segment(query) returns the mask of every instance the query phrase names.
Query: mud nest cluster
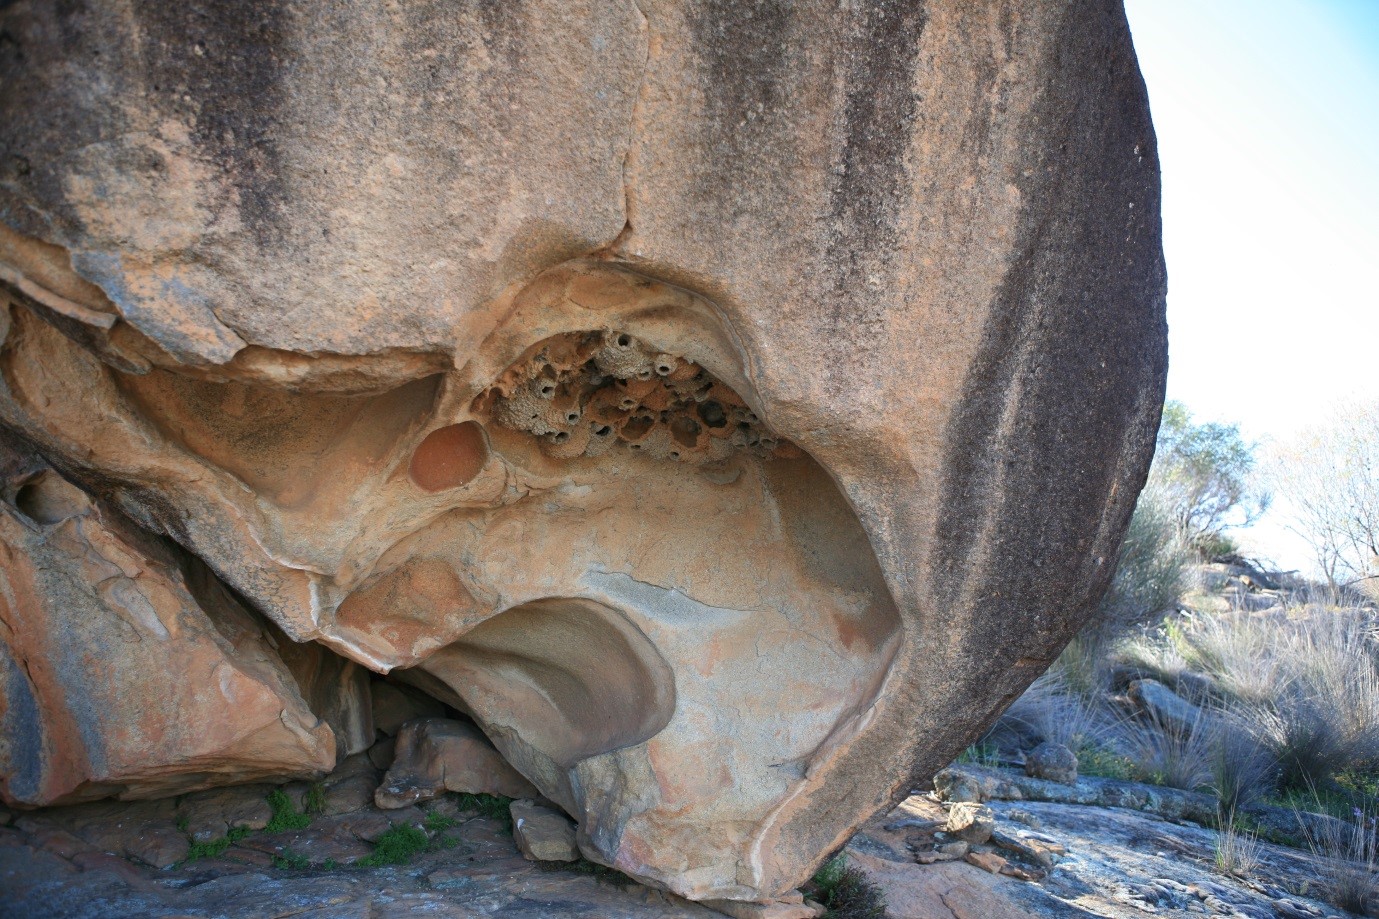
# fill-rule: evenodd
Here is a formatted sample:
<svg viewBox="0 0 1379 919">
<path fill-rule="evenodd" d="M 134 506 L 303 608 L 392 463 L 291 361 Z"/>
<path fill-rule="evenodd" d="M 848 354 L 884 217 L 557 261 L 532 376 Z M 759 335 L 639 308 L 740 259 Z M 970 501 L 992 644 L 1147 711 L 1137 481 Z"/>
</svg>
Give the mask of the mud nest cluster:
<svg viewBox="0 0 1379 919">
<path fill-rule="evenodd" d="M 479 399 L 476 407 L 501 425 L 537 436 L 544 454 L 558 458 L 602 455 L 620 444 L 654 458 L 700 465 L 721 462 L 740 452 L 767 458 L 799 455 L 796 447 L 773 434 L 735 392 L 695 362 L 652 348 L 624 331 L 592 331 L 565 334 L 543 341 L 509 369 Z"/>
</svg>

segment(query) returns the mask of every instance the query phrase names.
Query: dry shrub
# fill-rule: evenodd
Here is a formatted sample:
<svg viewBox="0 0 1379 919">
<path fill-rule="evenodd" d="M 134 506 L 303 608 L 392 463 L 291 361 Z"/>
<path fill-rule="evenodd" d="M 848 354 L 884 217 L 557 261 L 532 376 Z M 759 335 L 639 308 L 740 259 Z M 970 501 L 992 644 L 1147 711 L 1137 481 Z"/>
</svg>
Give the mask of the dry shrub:
<svg viewBox="0 0 1379 919">
<path fill-rule="evenodd" d="M 1379 672 L 1376 668 L 1372 613 L 1366 610 L 1308 607 L 1265 615 L 1240 613 L 1188 619 L 1171 637 L 1187 664 L 1211 677 L 1225 704 L 1245 724 L 1277 763 L 1281 787 L 1298 790 L 1329 785 L 1346 770 L 1371 770 L 1379 765 Z"/>
<path fill-rule="evenodd" d="M 1215 867 L 1228 876 L 1245 879 L 1252 877 L 1258 870 L 1262 862 L 1261 847 L 1256 834 L 1239 828 L 1236 823 L 1234 811 L 1228 811 L 1218 835 L 1215 848 Z"/>
<path fill-rule="evenodd" d="M 1221 731 L 1216 720 L 1204 713 L 1181 731 L 1152 716 L 1141 722 L 1128 722 L 1124 728 L 1124 748 L 1139 770 L 1143 779 L 1152 783 L 1194 792 L 1211 786 L 1221 747 Z"/>
<path fill-rule="evenodd" d="M 1052 668 L 1037 679 L 1005 712 L 990 736 L 1024 737 L 1061 744 L 1075 751 L 1091 746 L 1106 745 L 1117 733 L 1117 720 L 1097 697 L 1074 691 L 1060 672 Z"/>
<path fill-rule="evenodd" d="M 1244 808 L 1265 798 L 1273 789 L 1277 775 L 1277 760 L 1269 747 L 1248 725 L 1229 713 L 1222 712 L 1217 715 L 1217 741 L 1212 761 L 1210 786 L 1222 814 L 1233 815 Z"/>
<path fill-rule="evenodd" d="M 1099 643 L 1174 611 L 1190 585 L 1192 568 L 1198 557 L 1181 527 L 1171 503 L 1158 489 L 1147 487 L 1141 494 L 1117 555 L 1115 575 L 1100 605 L 1097 618 L 1083 633 Z"/>
<path fill-rule="evenodd" d="M 1309 847 L 1318 860 L 1328 901 L 1341 908 L 1361 914 L 1379 906 L 1379 822 L 1372 812 L 1356 808 L 1349 821 L 1307 821 L 1299 813 L 1299 824 L 1304 828 Z"/>
</svg>

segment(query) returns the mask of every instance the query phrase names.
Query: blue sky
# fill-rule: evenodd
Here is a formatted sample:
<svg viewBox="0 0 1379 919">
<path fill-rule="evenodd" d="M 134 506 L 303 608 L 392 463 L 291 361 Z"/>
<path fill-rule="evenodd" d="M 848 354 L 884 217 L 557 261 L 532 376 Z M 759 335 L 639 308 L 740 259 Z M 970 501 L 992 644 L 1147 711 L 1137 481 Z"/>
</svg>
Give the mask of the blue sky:
<svg viewBox="0 0 1379 919">
<path fill-rule="evenodd" d="M 1238 422 L 1252 439 L 1286 438 L 1346 397 L 1379 398 L 1379 0 L 1127 0 L 1126 5 L 1158 135 L 1164 186 L 1164 243 L 1169 275 L 1170 397 L 1184 401 L 1201 419 Z M 1289 567 L 1302 567 L 1301 547 L 1284 537 L 1278 520 L 1267 520 L 1245 541 Z"/>
</svg>

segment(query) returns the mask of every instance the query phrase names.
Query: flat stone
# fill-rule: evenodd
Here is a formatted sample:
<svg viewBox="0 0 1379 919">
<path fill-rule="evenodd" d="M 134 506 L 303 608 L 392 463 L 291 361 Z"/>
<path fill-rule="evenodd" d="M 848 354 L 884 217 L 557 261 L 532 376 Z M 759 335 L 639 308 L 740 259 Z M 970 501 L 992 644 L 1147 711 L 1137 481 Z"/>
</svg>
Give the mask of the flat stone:
<svg viewBox="0 0 1379 919">
<path fill-rule="evenodd" d="M 191 844 L 186 835 L 171 827 L 143 828 L 136 836 L 125 842 L 124 852 L 131 857 L 157 868 L 167 868 L 187 858 Z"/>
<path fill-rule="evenodd" d="M 356 837 L 367 842 L 374 842 L 390 829 L 394 825 L 387 815 L 374 811 L 348 815 L 340 824 Z"/>
<path fill-rule="evenodd" d="M 21 821 L 19 825 L 29 836 L 33 843 L 59 856 L 69 859 L 80 853 L 92 851 L 92 847 L 88 842 L 65 830 L 55 827 L 44 826 L 35 821 Z"/>
<path fill-rule="evenodd" d="M 783 901 L 761 902 L 732 901 L 719 899 L 703 901 L 704 905 L 734 919 L 818 919 L 826 914 L 826 908 L 816 903 L 794 902 Z"/>
<path fill-rule="evenodd" d="M 381 808 L 397 808 L 436 797 L 446 791 L 492 794 L 508 797 L 533 797 L 537 790 L 501 756 L 484 734 L 470 724 L 442 718 L 429 718 L 409 722 L 399 730 L 394 761 L 375 793 L 375 803 Z"/>
<path fill-rule="evenodd" d="M 563 812 L 529 801 L 513 801 L 510 807 L 513 824 L 513 836 L 524 857 L 537 861 L 574 861 L 581 857 L 577 844 L 575 824 Z"/>
<path fill-rule="evenodd" d="M 996 824 L 994 813 L 985 805 L 966 802 L 952 804 L 944 831 L 957 837 L 970 844 L 984 844 L 991 836 Z"/>
<path fill-rule="evenodd" d="M 998 855 L 988 852 L 969 852 L 965 857 L 966 862 L 994 874 L 1000 874 L 1008 865 L 1007 860 Z"/>
<path fill-rule="evenodd" d="M 327 816 L 351 813 L 367 808 L 374 803 L 374 795 L 379 779 L 375 772 L 369 775 L 360 775 L 352 776 L 340 782 L 330 785 L 326 788 L 323 814 Z"/>
</svg>

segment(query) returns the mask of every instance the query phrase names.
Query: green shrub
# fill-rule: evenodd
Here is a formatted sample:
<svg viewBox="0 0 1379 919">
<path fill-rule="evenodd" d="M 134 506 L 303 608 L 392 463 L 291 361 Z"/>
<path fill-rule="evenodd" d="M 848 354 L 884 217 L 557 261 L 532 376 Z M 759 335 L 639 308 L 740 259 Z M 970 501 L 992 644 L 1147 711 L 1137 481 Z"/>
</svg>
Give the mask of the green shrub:
<svg viewBox="0 0 1379 919">
<path fill-rule="evenodd" d="M 814 898 L 826 908 L 825 919 L 885 919 L 886 906 L 881 889 L 870 882 L 862 872 L 846 864 L 846 856 L 840 853 L 822 866 L 811 881 L 810 892 Z"/>
<path fill-rule="evenodd" d="M 212 858 L 220 856 L 229 846 L 250 834 L 250 830 L 245 827 L 236 827 L 229 830 L 226 835 L 213 840 L 201 842 L 193 841 L 184 862 L 188 862 L 203 858 Z M 185 831 L 185 824 L 179 824 L 179 828 Z"/>
<path fill-rule="evenodd" d="M 1135 780 L 1142 774 L 1135 762 L 1129 757 L 1106 745 L 1089 741 L 1073 749 L 1078 758 L 1079 774 L 1125 781 Z"/>
<path fill-rule="evenodd" d="M 1243 439 L 1237 425 L 1196 422 L 1187 407 L 1181 402 L 1170 400 L 1164 406 L 1153 465 L 1149 478 L 1150 487 L 1161 495 L 1165 506 L 1172 512 L 1176 527 L 1192 545 L 1199 546 L 1205 554 L 1228 540 L 1222 534 L 1225 529 L 1250 524 L 1269 506 L 1269 495 L 1255 487 L 1255 447 Z"/>
<path fill-rule="evenodd" d="M 267 795 L 267 799 L 272 815 L 268 824 L 265 828 L 265 832 L 272 833 L 306 828 L 311 822 L 310 816 L 296 811 L 286 793 L 281 789 L 275 789 Z"/>
<path fill-rule="evenodd" d="M 376 867 L 405 864 L 415 855 L 431 850 L 431 840 L 424 831 L 414 826 L 399 824 L 386 831 L 376 840 L 373 853 L 355 863 L 362 867 Z"/>
</svg>

